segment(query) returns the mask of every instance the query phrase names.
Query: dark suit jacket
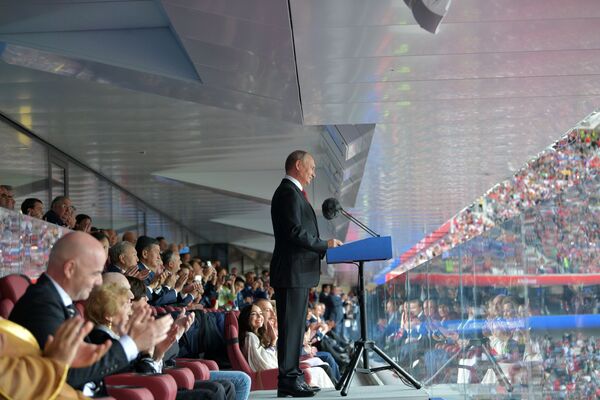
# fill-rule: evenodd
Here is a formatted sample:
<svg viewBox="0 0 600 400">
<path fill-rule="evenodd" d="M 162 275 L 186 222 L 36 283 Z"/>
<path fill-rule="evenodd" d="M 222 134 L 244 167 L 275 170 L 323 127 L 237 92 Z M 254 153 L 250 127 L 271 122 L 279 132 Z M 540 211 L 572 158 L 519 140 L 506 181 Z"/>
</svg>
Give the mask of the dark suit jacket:
<svg viewBox="0 0 600 400">
<path fill-rule="evenodd" d="M 117 266 L 113 264 L 111 264 L 106 268 L 106 272 L 114 272 L 123 273 L 123 271 Z"/>
<path fill-rule="evenodd" d="M 30 285 L 23 296 L 17 302 L 10 315 L 10 320 L 23 326 L 29 330 L 37 340 L 42 350 L 49 334 L 54 334 L 58 328 L 69 316 L 68 312 L 58 292 L 48 277 L 43 273 L 35 285 Z M 124 350 L 120 344 L 116 344 L 111 347 L 106 355 L 96 363 L 89 367 L 81 368 L 71 368 L 68 373 L 67 382 L 76 389 L 81 389 L 86 382 L 101 380 L 104 376 L 112 374 L 125 367 L 129 364 Z"/>
<path fill-rule="evenodd" d="M 46 212 L 47 213 L 43 216 L 43 220 L 44 220 L 51 223 L 56 224 L 60 226 L 67 226 L 59 216 L 52 210 L 50 210 Z"/>
<path fill-rule="evenodd" d="M 270 284 L 275 288 L 290 288 L 294 287 L 303 288 L 315 287 L 318 283 L 320 275 L 320 260 L 324 255 L 327 249 L 327 241 L 320 239 L 316 216 L 312 207 L 295 184 L 287 179 L 283 179 L 273 196 L 271 204 L 271 215 L 275 239 L 275 246 L 270 267 Z"/>
</svg>

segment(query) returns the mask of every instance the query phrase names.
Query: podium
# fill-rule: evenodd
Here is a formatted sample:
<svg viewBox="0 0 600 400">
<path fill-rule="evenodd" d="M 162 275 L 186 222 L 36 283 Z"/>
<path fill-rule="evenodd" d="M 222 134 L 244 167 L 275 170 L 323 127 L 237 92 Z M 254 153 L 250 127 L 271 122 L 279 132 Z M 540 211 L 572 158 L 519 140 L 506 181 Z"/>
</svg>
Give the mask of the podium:
<svg viewBox="0 0 600 400">
<path fill-rule="evenodd" d="M 352 263 L 357 265 L 359 274 L 358 283 L 358 296 L 360 315 L 361 338 L 354 343 L 354 351 L 350 363 L 336 386 L 336 390 L 341 390 L 341 396 L 347 396 L 352 381 L 356 372 L 371 373 L 383 370 L 393 370 L 399 375 L 401 379 L 408 383 L 416 389 L 420 389 L 422 385 L 407 372 L 403 369 L 371 341 L 367 337 L 365 292 L 364 281 L 364 262 L 388 260 L 392 258 L 392 242 L 390 236 L 382 237 L 377 236 L 349 243 L 342 246 L 328 249 L 326 255 L 327 264 L 346 263 Z M 369 366 L 368 353 L 369 349 L 379 355 L 388 365 L 374 368 Z M 363 368 L 357 368 L 362 355 Z"/>
</svg>

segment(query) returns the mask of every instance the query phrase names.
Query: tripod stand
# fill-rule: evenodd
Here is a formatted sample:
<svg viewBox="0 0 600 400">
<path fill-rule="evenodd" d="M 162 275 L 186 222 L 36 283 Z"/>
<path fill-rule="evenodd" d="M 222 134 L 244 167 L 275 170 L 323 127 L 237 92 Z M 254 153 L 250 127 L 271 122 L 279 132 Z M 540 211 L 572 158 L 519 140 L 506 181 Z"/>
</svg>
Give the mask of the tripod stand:
<svg viewBox="0 0 600 400">
<path fill-rule="evenodd" d="M 469 339 L 468 345 L 463 346 L 454 354 L 439 368 L 437 372 L 424 382 L 425 385 L 432 383 L 436 377 L 452 363 L 463 351 L 468 352 L 478 347 L 482 349 L 487 358 L 490 362 L 495 373 L 498 379 L 505 387 L 508 392 L 512 392 L 513 387 L 499 365 L 495 357 L 491 353 L 488 347 L 489 345 L 489 339 L 482 337 Z"/>
<path fill-rule="evenodd" d="M 393 370 L 406 382 L 410 383 L 416 390 L 422 387 L 420 383 L 396 363 L 382 350 L 376 346 L 374 342 L 367 339 L 366 318 L 365 290 L 364 285 L 364 262 L 360 261 L 358 264 L 359 277 L 358 282 L 358 297 L 360 313 L 361 338 L 355 342 L 353 356 L 343 375 L 336 385 L 336 391 L 341 389 L 341 395 L 345 397 L 348 393 L 350 385 L 356 372 L 367 373 L 371 373 L 383 370 Z M 380 356 L 388 365 L 380 367 L 373 368 L 369 366 L 369 350 L 371 350 Z M 357 367 L 362 355 L 363 368 Z"/>
</svg>

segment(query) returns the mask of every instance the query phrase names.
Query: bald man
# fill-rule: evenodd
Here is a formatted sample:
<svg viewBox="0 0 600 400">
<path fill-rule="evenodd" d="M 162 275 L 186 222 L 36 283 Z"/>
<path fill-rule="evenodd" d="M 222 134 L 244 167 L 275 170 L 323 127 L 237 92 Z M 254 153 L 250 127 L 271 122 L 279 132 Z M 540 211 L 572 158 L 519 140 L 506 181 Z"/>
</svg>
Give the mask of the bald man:
<svg viewBox="0 0 600 400">
<path fill-rule="evenodd" d="M 126 241 L 134 245 L 136 244 L 137 238 L 137 234 L 131 231 L 128 231 L 124 232 L 122 237 L 122 241 Z"/>
<path fill-rule="evenodd" d="M 73 302 L 87 299 L 93 287 L 102 283 L 102 272 L 106 259 L 106 254 L 100 242 L 90 235 L 82 232 L 75 232 L 67 235 L 57 241 L 51 251 L 46 273 L 42 274 L 35 285 L 30 285 L 25 293 L 15 305 L 9 319 L 27 328 L 35 337 L 42 349 L 49 335 L 54 334 L 65 320 L 77 314 Z M 113 345 L 105 356 L 89 367 L 70 369 L 66 381 L 76 389 L 83 389 L 85 384 L 92 381 L 99 381 L 105 377 L 127 367 L 131 361 L 137 358 L 139 352 L 151 349 L 157 343 L 165 339 L 173 319 L 169 317 L 166 321 L 145 319 L 131 324 L 127 335 L 122 336 L 117 344 Z M 83 391 L 87 396 L 95 393 Z"/>
</svg>

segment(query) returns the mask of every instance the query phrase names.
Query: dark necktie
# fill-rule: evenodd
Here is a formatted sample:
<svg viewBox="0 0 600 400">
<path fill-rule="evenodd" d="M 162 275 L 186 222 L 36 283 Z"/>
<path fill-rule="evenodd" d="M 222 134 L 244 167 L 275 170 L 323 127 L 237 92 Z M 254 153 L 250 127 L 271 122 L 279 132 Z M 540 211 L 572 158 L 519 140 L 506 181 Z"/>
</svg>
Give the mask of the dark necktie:
<svg viewBox="0 0 600 400">
<path fill-rule="evenodd" d="M 72 302 L 70 305 L 66 306 L 68 316 L 71 318 L 78 314 L 77 310 L 74 304 Z"/>
</svg>

